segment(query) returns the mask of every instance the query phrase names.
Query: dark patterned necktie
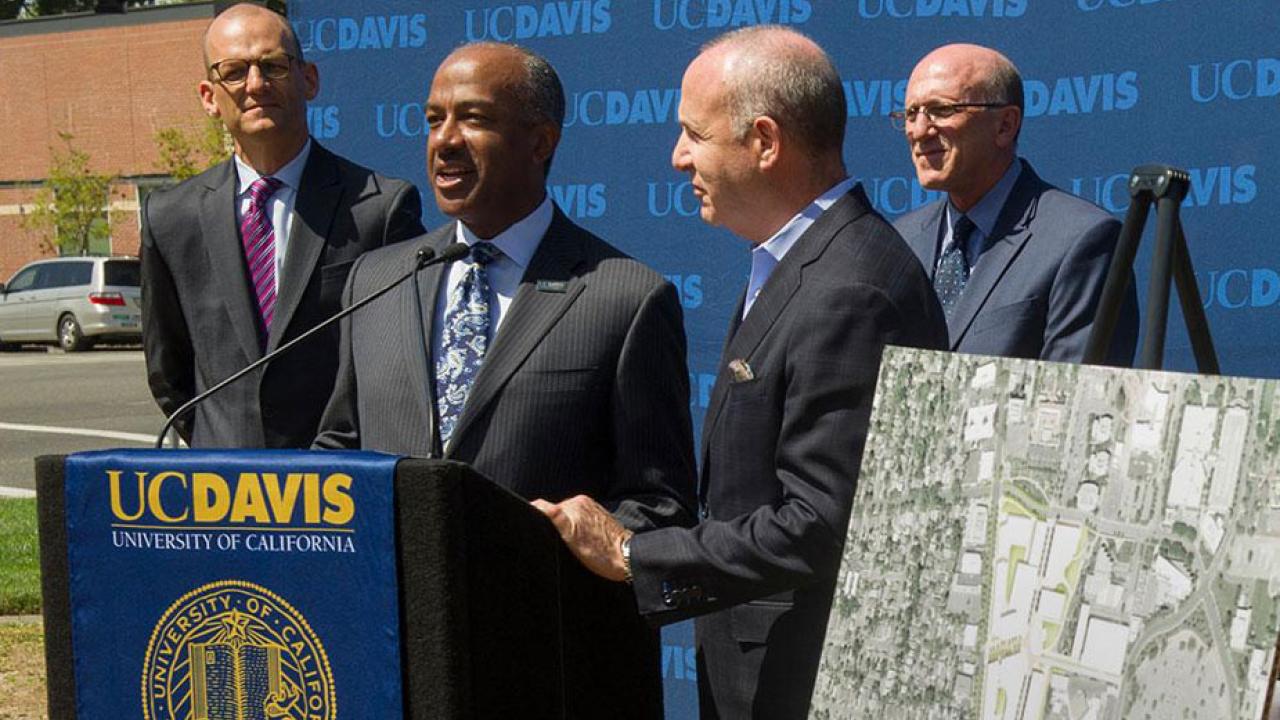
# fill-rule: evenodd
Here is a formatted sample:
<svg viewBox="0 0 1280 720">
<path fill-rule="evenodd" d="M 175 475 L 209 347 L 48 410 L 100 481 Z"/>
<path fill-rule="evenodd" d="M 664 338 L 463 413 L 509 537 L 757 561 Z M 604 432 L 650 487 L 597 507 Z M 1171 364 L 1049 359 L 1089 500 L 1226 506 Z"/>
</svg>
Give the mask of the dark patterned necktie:
<svg viewBox="0 0 1280 720">
<path fill-rule="evenodd" d="M 249 204 L 241 222 L 241 235 L 250 278 L 260 319 L 259 332 L 259 344 L 265 349 L 273 317 L 277 294 L 275 234 L 269 211 L 269 200 L 284 183 L 273 177 L 260 177 L 251 184 L 248 191 Z"/>
<path fill-rule="evenodd" d="M 934 279 L 934 287 L 946 317 L 950 319 L 962 293 L 969 276 L 969 266 L 966 258 L 967 244 L 976 225 L 966 216 L 962 215 L 954 223 L 951 241 L 942 254 Z"/>
<path fill-rule="evenodd" d="M 486 266 L 502 252 L 486 241 L 472 246 L 464 277 L 450 293 L 443 320 L 440 353 L 435 362 L 436 399 L 439 418 L 439 432 L 442 445 L 448 444 L 465 404 L 475 378 L 478 374 L 491 339 L 490 318 L 491 291 Z"/>
</svg>

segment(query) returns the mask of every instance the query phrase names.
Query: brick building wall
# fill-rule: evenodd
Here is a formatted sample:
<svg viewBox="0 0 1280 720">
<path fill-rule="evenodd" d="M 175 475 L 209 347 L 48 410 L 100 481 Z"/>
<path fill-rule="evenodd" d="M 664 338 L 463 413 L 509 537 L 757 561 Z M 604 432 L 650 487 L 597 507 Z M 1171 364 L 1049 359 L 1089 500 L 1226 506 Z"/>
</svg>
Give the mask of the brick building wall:
<svg viewBox="0 0 1280 720">
<path fill-rule="evenodd" d="M 197 131 L 205 121 L 195 88 L 202 75 L 201 35 L 213 14 L 213 2 L 135 10 L 122 15 L 88 15 L 0 24 L 0 127 L 6 128 L 6 140 L 0 144 L 0 281 L 6 281 L 22 263 L 51 253 L 37 234 L 22 227 L 22 215 L 48 171 L 53 149 L 63 147 L 58 133 L 71 133 L 75 147 L 89 154 L 93 170 L 121 177 L 111 190 L 110 219 L 113 253 L 136 254 L 139 245 L 137 181 L 155 181 L 155 176 L 163 173 L 153 135 L 167 126 Z"/>
</svg>

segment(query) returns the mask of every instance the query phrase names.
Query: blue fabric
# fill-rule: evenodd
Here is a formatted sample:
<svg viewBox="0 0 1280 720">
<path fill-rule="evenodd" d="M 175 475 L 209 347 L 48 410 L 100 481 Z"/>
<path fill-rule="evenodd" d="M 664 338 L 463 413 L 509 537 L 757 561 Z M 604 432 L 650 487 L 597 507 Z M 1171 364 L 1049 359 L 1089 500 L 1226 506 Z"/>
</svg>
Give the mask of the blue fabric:
<svg viewBox="0 0 1280 720">
<path fill-rule="evenodd" d="M 65 464 L 66 517 L 77 710 L 78 718 L 119 718 L 154 717 L 339 717 L 354 708 L 364 717 L 400 717 L 403 711 L 399 647 L 399 618 L 392 486 L 397 456 L 366 452 L 118 450 L 75 454 Z"/>
</svg>

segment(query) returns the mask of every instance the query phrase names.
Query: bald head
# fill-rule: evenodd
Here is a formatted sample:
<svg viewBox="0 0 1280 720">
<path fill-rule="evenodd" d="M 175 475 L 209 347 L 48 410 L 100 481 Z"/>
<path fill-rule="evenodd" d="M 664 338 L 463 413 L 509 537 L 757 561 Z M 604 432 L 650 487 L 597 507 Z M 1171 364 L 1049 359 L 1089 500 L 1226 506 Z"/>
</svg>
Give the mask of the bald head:
<svg viewBox="0 0 1280 720">
<path fill-rule="evenodd" d="M 911 74 L 911 82 L 929 77 L 945 77 L 972 93 L 971 101 L 1007 104 L 1018 108 L 1021 113 L 1024 109 L 1023 85 L 1019 71 L 1007 57 L 993 49 L 973 44 L 951 44 L 937 48 L 925 56 L 917 65 Z"/>
<path fill-rule="evenodd" d="M 296 34 L 286 18 L 274 11 L 257 4 L 249 2 L 242 2 L 231 6 L 219 13 L 210 24 L 204 34 L 202 44 L 206 69 L 214 60 L 210 44 L 211 38 L 220 35 L 239 35 L 246 23 L 268 23 L 278 28 L 282 36 L 282 46 L 299 62 L 303 62 L 303 52 Z"/>
<path fill-rule="evenodd" d="M 689 71 L 704 69 L 718 71 L 724 86 L 726 108 L 734 131 L 740 138 L 745 136 L 755 118 L 765 116 L 772 118 L 789 135 L 816 156 L 842 153 L 847 110 L 842 85 L 838 74 L 826 53 L 809 38 L 790 28 L 766 25 L 747 28 L 722 35 L 705 45 Z"/>
</svg>

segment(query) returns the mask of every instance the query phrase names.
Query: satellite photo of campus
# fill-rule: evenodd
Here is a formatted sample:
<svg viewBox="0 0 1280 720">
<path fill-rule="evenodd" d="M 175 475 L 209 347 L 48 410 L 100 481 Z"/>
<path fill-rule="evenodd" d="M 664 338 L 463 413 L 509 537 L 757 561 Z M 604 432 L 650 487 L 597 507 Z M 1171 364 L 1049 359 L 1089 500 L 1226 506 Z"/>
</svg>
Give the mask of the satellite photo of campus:
<svg viewBox="0 0 1280 720">
<path fill-rule="evenodd" d="M 983 720 L 1260 719 L 1263 713 L 1277 644 L 1280 573 L 1280 400 L 1276 381 L 1126 370 L 889 348 L 885 356 L 810 716 L 818 720 L 842 718 L 975 718 Z"/>
</svg>

